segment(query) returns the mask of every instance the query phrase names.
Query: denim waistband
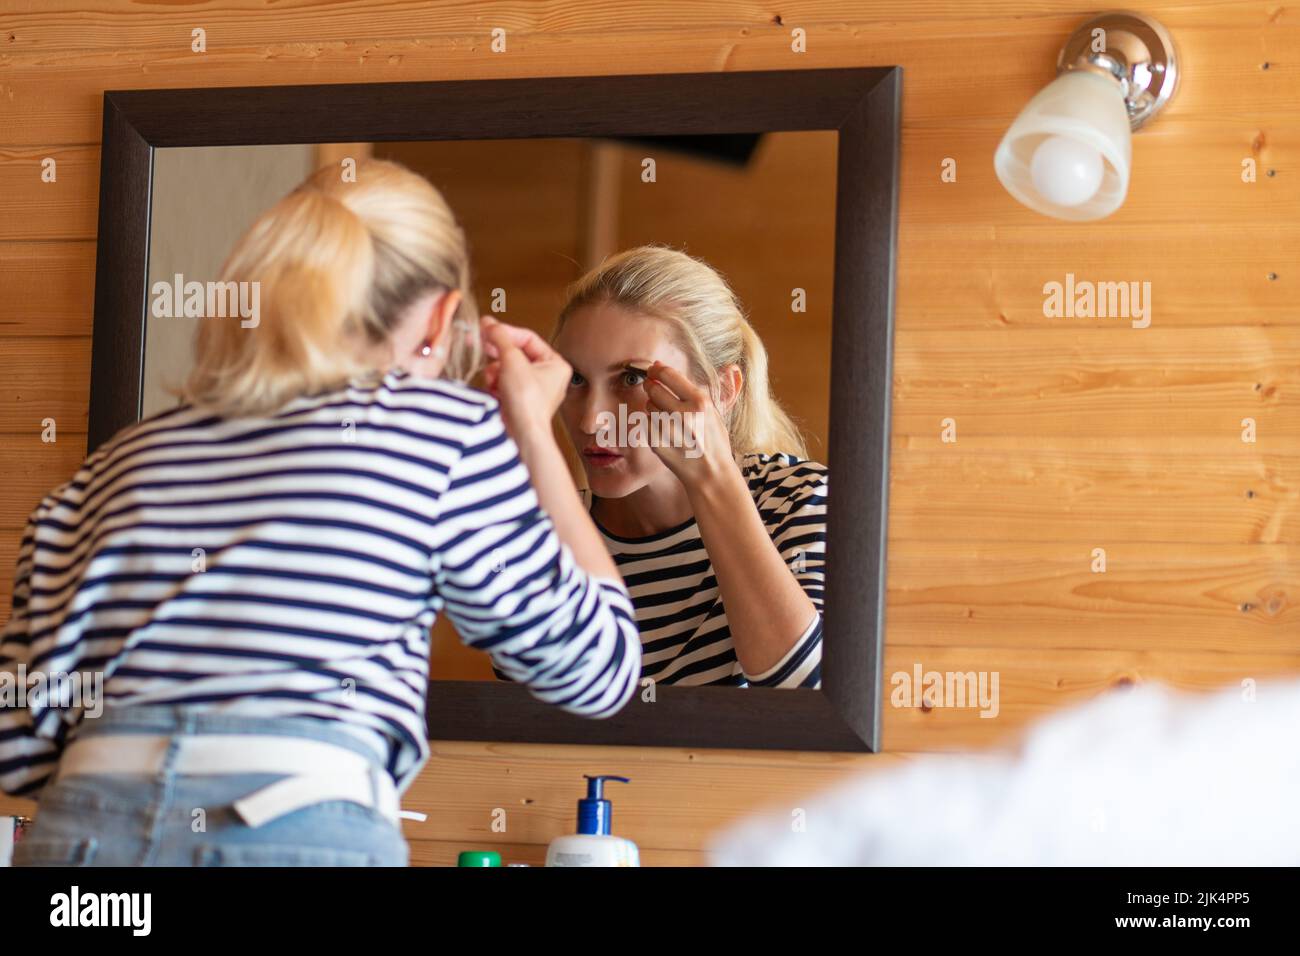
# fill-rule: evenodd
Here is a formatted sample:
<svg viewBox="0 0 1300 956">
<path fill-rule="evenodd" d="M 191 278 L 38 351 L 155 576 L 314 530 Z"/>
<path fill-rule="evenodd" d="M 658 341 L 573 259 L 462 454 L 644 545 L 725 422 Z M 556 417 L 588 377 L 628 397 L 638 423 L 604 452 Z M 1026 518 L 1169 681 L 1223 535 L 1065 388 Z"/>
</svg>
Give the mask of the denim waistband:
<svg viewBox="0 0 1300 956">
<path fill-rule="evenodd" d="M 84 719 L 71 735 L 69 741 L 105 734 L 137 733 L 142 734 L 250 734 L 300 737 L 336 744 L 364 756 L 382 768 L 385 764 L 375 750 L 334 721 L 311 717 L 260 717 L 238 714 L 196 710 L 192 706 L 176 705 L 146 705 L 115 707 L 106 705 L 100 717 Z"/>
</svg>

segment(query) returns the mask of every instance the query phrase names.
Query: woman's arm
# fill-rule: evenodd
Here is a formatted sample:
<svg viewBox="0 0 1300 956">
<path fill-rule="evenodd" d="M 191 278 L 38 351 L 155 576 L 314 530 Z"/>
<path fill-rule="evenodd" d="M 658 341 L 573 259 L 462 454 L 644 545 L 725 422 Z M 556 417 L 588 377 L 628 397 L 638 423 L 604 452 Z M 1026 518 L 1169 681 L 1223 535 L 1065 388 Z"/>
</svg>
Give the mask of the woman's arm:
<svg viewBox="0 0 1300 956">
<path fill-rule="evenodd" d="M 525 605 L 532 617 L 510 621 L 505 639 L 475 630 L 480 609 L 447 605 L 452 618 L 470 618 L 457 628 L 467 641 L 490 652 L 496 677 L 531 685 L 535 696 L 588 716 L 607 716 L 625 703 L 640 677 L 641 647 L 632 607 L 625 585 L 579 497 L 573 479 L 555 441 L 551 421 L 572 375 L 570 366 L 535 333 L 484 317 L 484 350 L 493 361 L 485 369 L 486 386 L 500 403 L 501 419 L 525 468 L 534 500 L 550 520 L 553 531 L 549 537 L 564 544 L 558 569 L 549 571 L 546 593 L 531 595 Z M 536 557 L 534 546 L 521 527 L 512 529 L 498 549 L 495 565 L 511 575 L 520 561 L 507 557 L 507 552 L 519 552 L 525 565 Z M 606 605 L 613 613 L 612 628 L 607 624 L 604 634 L 583 629 L 583 619 L 591 615 L 593 605 Z M 574 575 L 563 568 L 566 559 L 586 573 L 587 593 L 572 595 Z M 595 708 L 579 706 L 603 684 L 613 687 L 614 707 L 607 706 L 608 693 Z M 556 626 L 574 631 L 569 645 L 556 641 Z M 567 649 L 582 646 L 580 654 Z"/>
<path fill-rule="evenodd" d="M 622 584 L 622 579 L 589 514 L 583 506 L 568 466 L 556 443 L 549 421 L 533 427 L 518 443 L 520 456 L 528 470 L 541 506 L 552 518 L 558 535 L 572 550 L 579 565 L 595 577 Z"/>
<path fill-rule="evenodd" d="M 621 584 L 621 578 L 586 509 L 582 505 L 566 461 L 556 443 L 551 423 L 573 370 L 542 338 L 529 330 L 499 322 L 483 316 L 485 349 L 493 361 L 485 371 L 489 390 L 499 400 L 505 425 L 516 443 L 543 509 L 551 516 L 560 539 L 570 547 L 579 565 L 594 576 Z"/>
<path fill-rule="evenodd" d="M 804 638 L 819 617 L 819 612 L 776 547 L 759 514 L 744 477 L 733 462 L 687 488 L 702 539 L 716 575 L 738 659 L 747 675 L 767 672 Z"/>
<path fill-rule="evenodd" d="M 28 799 L 37 799 L 45 785 L 52 779 L 59 755 L 59 744 L 36 733 L 30 697 L 27 706 L 17 706 L 12 697 L 0 709 L 0 788 L 3 792 Z M 33 658 L 29 605 L 35 554 L 35 526 L 43 507 L 43 503 L 30 516 L 19 548 L 12 599 L 12 614 L 0 637 L 0 682 L 9 684 L 11 692 L 20 686 L 26 688 L 28 679 L 36 675 L 36 669 L 28 670 Z M 50 712 L 48 708 L 38 708 L 41 717 Z"/>
<path fill-rule="evenodd" d="M 761 674 L 773 668 L 796 646 L 819 630 L 820 613 L 779 551 L 761 517 L 746 482 L 732 454 L 726 428 L 710 396 L 678 371 L 658 363 L 651 367 L 646 385 L 651 410 L 689 414 L 682 427 L 693 430 L 690 444 L 683 440 L 678 447 L 658 447 L 654 449 L 684 485 L 718 582 L 738 660 L 746 674 Z"/>
<path fill-rule="evenodd" d="M 586 718 L 606 718 L 630 701 L 641 674 L 641 644 L 630 599 L 622 582 L 602 579 L 582 568 L 543 508 L 495 403 L 489 404 L 478 422 L 466 423 L 461 454 L 448 470 L 446 490 L 440 495 L 433 535 L 431 570 L 434 589 L 464 643 L 490 654 L 494 667 L 511 680 L 526 685 L 535 698 Z"/>
</svg>

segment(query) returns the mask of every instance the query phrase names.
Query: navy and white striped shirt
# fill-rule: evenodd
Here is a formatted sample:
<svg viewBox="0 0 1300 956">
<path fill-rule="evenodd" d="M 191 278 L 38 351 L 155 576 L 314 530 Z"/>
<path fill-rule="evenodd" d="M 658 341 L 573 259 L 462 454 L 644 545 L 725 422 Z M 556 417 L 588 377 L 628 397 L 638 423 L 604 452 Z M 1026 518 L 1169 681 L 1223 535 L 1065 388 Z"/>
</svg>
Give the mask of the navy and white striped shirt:
<svg viewBox="0 0 1300 956">
<path fill-rule="evenodd" d="M 622 584 L 591 577 L 578 566 L 540 505 L 493 398 L 464 386 L 393 371 L 294 400 L 272 415 L 233 419 L 185 404 L 125 428 L 87 458 L 75 477 L 46 496 L 32 513 L 20 545 L 10 621 L 0 637 L 0 676 L 13 690 L 18 674 L 79 675 L 88 694 L 98 673 L 106 707 L 167 703 L 256 717 L 297 716 L 330 720 L 376 747 L 402 791 L 428 758 L 425 717 L 431 625 L 444 608 L 466 643 L 490 653 L 494 665 L 544 701 L 588 718 L 610 717 L 631 698 L 641 668 L 640 646 L 632 607 Z M 19 796 L 36 797 L 91 703 L 29 698 L 21 708 L 0 696 L 0 789 Z"/>
<path fill-rule="evenodd" d="M 642 676 L 663 684 L 695 685 L 764 686 L 784 688 L 819 687 L 823 628 L 825 539 L 828 469 L 822 464 L 785 454 L 749 454 L 741 458 L 740 466 L 762 520 L 776 548 L 815 607 L 818 614 L 782 659 L 760 674 L 746 674 L 738 661 L 714 570 L 694 518 L 666 531 L 640 538 L 621 537 L 599 528 L 631 594 L 641 635 L 643 662 Z M 508 677 L 498 669 L 497 677 Z"/>
</svg>

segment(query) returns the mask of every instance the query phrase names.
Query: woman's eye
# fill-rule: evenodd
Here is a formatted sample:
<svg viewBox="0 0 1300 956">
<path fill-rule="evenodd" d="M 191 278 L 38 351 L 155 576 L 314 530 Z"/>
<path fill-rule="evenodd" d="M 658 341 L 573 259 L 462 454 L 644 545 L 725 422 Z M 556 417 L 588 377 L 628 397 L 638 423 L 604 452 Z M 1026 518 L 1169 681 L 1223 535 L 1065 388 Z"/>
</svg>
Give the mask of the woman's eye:
<svg viewBox="0 0 1300 956">
<path fill-rule="evenodd" d="M 571 375 L 570 384 L 569 382 L 570 387 L 577 387 L 583 385 L 584 381 L 581 375 L 575 371 Z"/>
<path fill-rule="evenodd" d="M 622 373 L 620 381 L 626 387 L 633 388 L 639 386 L 645 381 L 647 377 L 645 373 L 635 369 L 627 369 Z"/>
</svg>

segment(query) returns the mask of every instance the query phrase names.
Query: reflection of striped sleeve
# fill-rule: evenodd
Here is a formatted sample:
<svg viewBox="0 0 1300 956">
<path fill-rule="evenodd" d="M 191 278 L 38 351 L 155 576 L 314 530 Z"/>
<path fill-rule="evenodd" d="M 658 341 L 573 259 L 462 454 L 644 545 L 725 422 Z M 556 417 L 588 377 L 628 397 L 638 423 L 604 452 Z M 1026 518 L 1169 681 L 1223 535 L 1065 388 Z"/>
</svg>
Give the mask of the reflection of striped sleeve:
<svg viewBox="0 0 1300 956">
<path fill-rule="evenodd" d="M 35 548 L 35 524 L 41 508 L 31 516 L 21 541 L 17 561 L 12 601 L 12 613 L 0 639 L 0 790 L 34 800 L 54 770 L 61 749 L 55 741 L 35 734 L 31 713 L 26 706 L 17 706 L 17 688 L 27 686 L 24 677 L 31 663 L 28 607 Z"/>
<path fill-rule="evenodd" d="M 542 510 L 514 444 L 494 408 L 468 430 L 463 453 L 448 473 L 449 485 L 440 500 L 433 584 L 464 643 L 490 653 L 495 670 L 527 686 L 536 698 L 582 716 L 598 718 L 615 714 L 634 693 L 641 670 L 641 646 L 630 600 L 622 583 L 593 578 L 576 565 L 571 550 L 558 539 L 551 520 Z"/>
<path fill-rule="evenodd" d="M 819 687 L 822 649 L 825 563 L 825 528 L 828 485 L 828 470 L 823 464 L 780 456 L 747 458 L 746 477 L 763 521 L 776 548 L 817 611 L 803 633 L 782 659 L 761 674 L 745 674 L 751 686 L 788 687 Z"/>
</svg>

